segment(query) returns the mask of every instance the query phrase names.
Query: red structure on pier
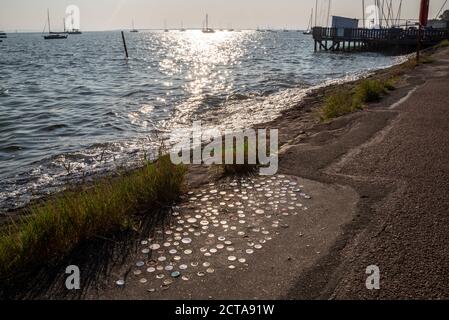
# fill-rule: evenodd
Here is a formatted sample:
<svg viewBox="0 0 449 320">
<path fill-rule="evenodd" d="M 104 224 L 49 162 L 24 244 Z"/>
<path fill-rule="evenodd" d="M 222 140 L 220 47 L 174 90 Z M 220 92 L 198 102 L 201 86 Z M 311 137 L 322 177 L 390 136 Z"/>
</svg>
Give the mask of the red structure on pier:
<svg viewBox="0 0 449 320">
<path fill-rule="evenodd" d="M 430 4 L 430 0 L 421 0 L 420 10 L 420 14 L 419 19 L 420 25 L 424 27 L 427 26 L 429 11 Z"/>
</svg>

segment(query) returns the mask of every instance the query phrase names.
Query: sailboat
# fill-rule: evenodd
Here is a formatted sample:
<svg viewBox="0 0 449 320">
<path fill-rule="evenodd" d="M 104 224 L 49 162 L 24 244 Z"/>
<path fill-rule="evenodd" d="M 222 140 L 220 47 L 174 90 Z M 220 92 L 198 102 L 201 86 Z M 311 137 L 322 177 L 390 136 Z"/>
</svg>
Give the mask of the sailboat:
<svg viewBox="0 0 449 320">
<path fill-rule="evenodd" d="M 66 30 L 65 29 L 65 33 L 72 35 L 79 35 L 83 33 L 78 29 L 74 28 L 75 22 L 74 24 L 73 10 L 70 15 L 71 21 L 70 25 L 71 27 L 70 29 Z M 64 30 L 66 26 L 66 21 L 64 18 Z"/>
<path fill-rule="evenodd" d="M 132 22 L 132 29 L 129 31 L 133 33 L 138 33 L 139 32 L 136 28 L 135 30 L 134 21 L 133 19 Z"/>
<path fill-rule="evenodd" d="M 205 33 L 216 33 L 214 32 L 216 31 L 211 28 L 209 28 L 208 14 L 206 14 L 206 24 L 205 28 L 203 28 L 202 32 Z"/>
<path fill-rule="evenodd" d="M 183 23 L 181 20 L 181 25 L 180 32 L 185 32 L 186 30 L 184 27 Z"/>
<path fill-rule="evenodd" d="M 44 36 L 45 41 L 46 40 L 59 39 L 67 39 L 68 35 L 67 34 L 63 34 L 52 32 L 51 29 L 50 18 L 49 9 L 47 9 L 48 23 L 48 29 L 49 31 L 48 35 Z"/>
<path fill-rule="evenodd" d="M 309 22 L 308 28 L 307 30 L 303 32 L 303 34 L 308 35 L 312 34 L 312 27 L 313 15 L 313 11 L 314 9 L 312 8 L 311 14 Z"/>
</svg>

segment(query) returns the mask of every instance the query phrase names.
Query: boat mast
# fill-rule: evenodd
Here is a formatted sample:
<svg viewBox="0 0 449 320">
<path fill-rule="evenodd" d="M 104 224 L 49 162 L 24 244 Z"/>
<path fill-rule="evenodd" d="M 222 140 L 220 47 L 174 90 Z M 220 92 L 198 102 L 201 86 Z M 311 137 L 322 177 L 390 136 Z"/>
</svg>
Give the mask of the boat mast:
<svg viewBox="0 0 449 320">
<path fill-rule="evenodd" d="M 309 22 L 308 30 L 311 31 L 313 27 L 313 15 L 314 9 L 312 6 L 311 14 Z"/>
<path fill-rule="evenodd" d="M 383 24 L 383 0 L 381 4 L 381 0 L 375 0 L 377 1 L 377 5 L 379 16 L 379 26 L 382 30 Z"/>
<path fill-rule="evenodd" d="M 313 26 L 317 26 L 317 18 L 318 4 L 318 0 L 316 0 L 315 3 L 315 25 Z"/>
<path fill-rule="evenodd" d="M 206 14 L 206 30 L 208 30 L 209 29 L 208 24 L 208 14 Z"/>
<path fill-rule="evenodd" d="M 48 8 L 47 11 L 48 21 L 49 35 L 51 32 L 50 19 L 49 10 Z"/>
<path fill-rule="evenodd" d="M 389 25 L 392 26 L 393 26 L 394 21 L 393 20 L 393 7 L 392 7 L 393 5 L 392 0 L 390 0 L 389 4 L 387 0 L 387 5 L 388 13 L 387 20 L 389 21 Z"/>
<path fill-rule="evenodd" d="M 403 1 L 401 0 L 399 5 L 397 17 L 397 23 L 396 23 L 400 28 L 401 24 L 401 20 L 402 6 Z"/>
</svg>

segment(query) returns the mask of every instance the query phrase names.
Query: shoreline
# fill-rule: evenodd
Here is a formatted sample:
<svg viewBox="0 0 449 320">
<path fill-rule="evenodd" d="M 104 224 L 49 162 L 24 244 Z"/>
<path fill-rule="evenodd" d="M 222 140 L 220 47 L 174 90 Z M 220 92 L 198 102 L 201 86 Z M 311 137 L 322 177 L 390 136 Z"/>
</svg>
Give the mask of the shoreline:
<svg viewBox="0 0 449 320">
<path fill-rule="evenodd" d="M 294 105 L 283 107 L 282 110 L 274 112 L 273 120 L 264 120 L 258 124 L 249 125 L 249 128 L 259 128 L 271 123 L 275 122 L 281 118 L 292 109 L 295 109 L 304 104 L 304 101 L 308 101 L 313 100 L 316 95 L 333 88 L 352 84 L 364 79 L 369 78 L 390 69 L 401 65 L 408 61 L 410 55 L 398 56 L 401 61 L 390 66 L 378 69 L 361 72 L 334 79 L 330 79 L 321 84 L 312 86 L 305 88 L 292 88 L 286 90 L 294 90 L 297 96 L 301 96 L 300 100 Z M 85 185 L 85 179 L 90 184 L 94 181 L 110 176 L 114 176 L 117 169 L 112 168 L 113 164 L 109 164 L 105 167 L 93 172 L 86 172 L 86 176 L 82 178 L 81 173 L 77 173 L 77 176 L 67 176 L 59 183 L 47 185 L 43 188 L 58 189 L 48 194 L 45 192 L 25 203 L 20 205 L 0 210 L 0 228 L 5 220 L 20 218 L 22 212 L 26 211 L 29 207 L 42 202 L 68 190 L 77 189 Z M 131 173 L 139 168 L 138 160 L 132 158 L 133 164 L 130 168 L 125 168 L 125 171 Z M 219 126 L 222 124 L 212 123 L 211 126 L 217 125 Z M 156 155 L 157 149 L 154 153 Z"/>
<path fill-rule="evenodd" d="M 255 128 L 268 127 L 280 127 L 279 144 L 281 148 L 280 155 L 280 164 L 281 162 L 280 174 L 292 174 L 293 176 L 308 179 L 322 183 L 330 183 L 335 184 L 338 179 L 330 178 L 321 173 L 311 171 L 301 171 L 292 173 L 291 165 L 287 165 L 284 163 L 295 163 L 298 158 L 289 152 L 299 145 L 311 140 L 319 145 L 322 141 L 327 140 L 332 137 L 326 136 L 319 137 L 326 127 L 338 126 L 345 123 L 346 118 L 358 119 L 364 111 L 355 113 L 339 118 L 327 123 L 320 122 L 317 116 L 317 109 L 323 104 L 324 98 L 342 87 L 348 89 L 354 87 L 361 79 L 332 85 L 313 90 L 295 107 L 282 111 L 282 114 L 276 119 L 269 122 L 256 125 Z M 209 180 L 209 169 L 202 166 L 194 166 L 189 168 L 187 179 L 188 185 L 190 189 L 204 186 Z M 403 76 L 414 71 L 414 69 L 404 69 L 404 64 L 396 65 L 386 69 L 377 70 L 367 78 L 382 78 L 394 76 Z M 401 82 L 397 91 L 393 92 L 379 103 L 381 105 L 390 103 L 390 100 L 398 100 L 398 97 L 402 97 L 409 92 L 408 85 Z M 381 121 L 384 124 L 388 123 L 391 119 L 387 117 Z M 369 205 L 358 203 L 358 210 Z M 328 242 L 338 243 L 342 240 L 336 240 L 333 238 Z M 380 130 L 378 126 L 372 128 L 373 131 Z M 379 106 L 369 106 L 370 110 Z"/>
</svg>

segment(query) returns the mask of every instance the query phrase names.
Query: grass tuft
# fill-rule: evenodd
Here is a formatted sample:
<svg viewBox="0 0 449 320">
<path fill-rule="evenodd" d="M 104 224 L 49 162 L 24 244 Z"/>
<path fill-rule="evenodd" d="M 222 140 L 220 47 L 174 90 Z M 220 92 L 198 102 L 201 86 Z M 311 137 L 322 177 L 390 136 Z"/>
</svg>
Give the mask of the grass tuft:
<svg viewBox="0 0 449 320">
<path fill-rule="evenodd" d="M 366 79 L 361 82 L 355 89 L 355 98 L 358 99 L 362 102 L 366 103 L 375 102 L 379 102 L 384 94 L 386 93 L 386 89 L 384 83 L 378 80 L 370 80 Z"/>
<path fill-rule="evenodd" d="M 354 99 L 354 96 L 350 91 L 340 90 L 326 98 L 324 106 L 320 109 L 321 119 L 324 120 L 328 120 L 342 116 L 349 113 L 353 112 L 362 108 L 362 104 L 358 100 Z"/>
<path fill-rule="evenodd" d="M 87 187 L 79 191 L 68 191 L 29 209 L 29 214 L 18 223 L 12 224 L 0 234 L 0 280 L 4 281 L 13 278 L 19 273 L 32 268 L 38 268 L 45 264 L 54 263 L 63 258 L 84 241 L 98 237 L 106 236 L 116 231 L 129 227 L 133 216 L 139 212 L 147 212 L 171 204 L 178 199 L 182 191 L 183 182 L 186 169 L 182 166 L 176 166 L 171 163 L 169 156 L 161 156 L 156 163 L 147 163 L 141 168 L 131 173 L 113 178 L 105 178 L 98 181 L 91 187 Z"/>
<path fill-rule="evenodd" d="M 384 81 L 383 80 L 383 85 L 386 90 L 388 91 L 392 91 L 396 90 L 396 85 L 399 80 L 397 77 L 393 77 Z"/>
<path fill-rule="evenodd" d="M 320 116 L 322 121 L 326 121 L 360 110 L 364 108 L 364 104 L 374 102 L 378 102 L 390 91 L 395 90 L 396 78 L 392 78 L 383 81 L 367 79 L 360 81 L 353 90 L 347 90 L 341 89 L 326 98 L 324 104 L 320 110 Z"/>
</svg>

